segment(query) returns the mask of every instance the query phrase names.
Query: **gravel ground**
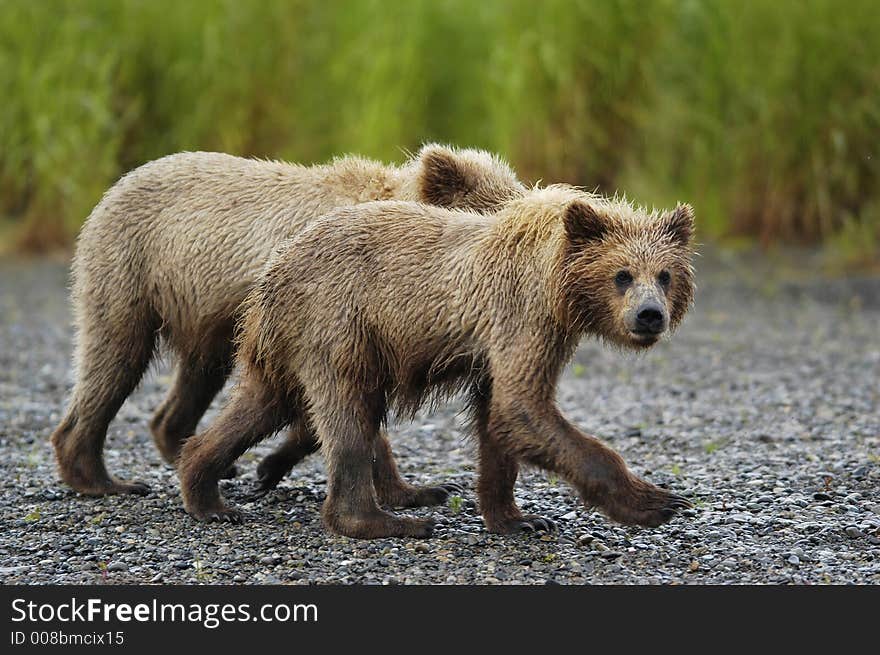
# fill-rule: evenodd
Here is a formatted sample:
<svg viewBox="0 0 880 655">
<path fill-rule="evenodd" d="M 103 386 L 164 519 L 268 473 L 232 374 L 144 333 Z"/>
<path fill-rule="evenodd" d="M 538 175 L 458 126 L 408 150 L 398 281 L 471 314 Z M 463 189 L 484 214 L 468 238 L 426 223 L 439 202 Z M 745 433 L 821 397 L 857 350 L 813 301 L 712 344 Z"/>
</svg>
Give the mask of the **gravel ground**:
<svg viewBox="0 0 880 655">
<path fill-rule="evenodd" d="M 692 498 L 696 507 L 659 529 L 623 528 L 582 507 L 568 485 L 536 470 L 522 475 L 516 491 L 522 510 L 555 518 L 560 529 L 553 535 L 494 536 L 484 530 L 474 503 L 475 464 L 454 403 L 409 423 L 391 425 L 390 434 L 402 472 L 419 483 L 457 481 L 468 490 L 447 506 L 413 511 L 441 521 L 433 539 L 358 541 L 323 533 L 318 518 L 325 482 L 321 457 L 311 457 L 265 499 L 244 505 L 245 525 L 199 525 L 183 513 L 175 473 L 160 461 L 146 425 L 169 383 L 168 366 L 159 366 L 125 405 L 111 427 L 106 454 L 110 471 L 152 484 L 151 496 L 91 499 L 76 495 L 57 482 L 48 436 L 61 416 L 71 386 L 67 262 L 0 260 L 0 579 L 4 583 L 686 583 L 879 583 L 880 572 L 880 277 L 833 279 L 815 277 L 809 260 L 794 268 L 773 267 L 761 257 L 713 254 L 699 260 L 697 305 L 675 337 L 642 356 L 620 354 L 586 340 L 562 381 L 558 401 L 571 419 L 618 450 L 636 472 Z M 253 481 L 256 462 L 277 443 L 277 436 L 243 457 L 241 478 L 223 483 L 226 497 L 241 504 Z"/>
</svg>

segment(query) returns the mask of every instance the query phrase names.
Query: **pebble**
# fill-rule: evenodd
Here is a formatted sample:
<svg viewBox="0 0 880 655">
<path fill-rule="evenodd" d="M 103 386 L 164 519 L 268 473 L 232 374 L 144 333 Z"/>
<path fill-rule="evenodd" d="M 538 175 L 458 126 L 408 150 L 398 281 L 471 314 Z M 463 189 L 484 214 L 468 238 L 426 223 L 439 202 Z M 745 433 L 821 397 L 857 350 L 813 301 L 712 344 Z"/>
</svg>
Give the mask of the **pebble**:
<svg viewBox="0 0 880 655">
<path fill-rule="evenodd" d="M 577 539 L 577 546 L 584 546 L 590 544 L 594 539 L 593 535 L 587 534 L 580 534 Z"/>
</svg>

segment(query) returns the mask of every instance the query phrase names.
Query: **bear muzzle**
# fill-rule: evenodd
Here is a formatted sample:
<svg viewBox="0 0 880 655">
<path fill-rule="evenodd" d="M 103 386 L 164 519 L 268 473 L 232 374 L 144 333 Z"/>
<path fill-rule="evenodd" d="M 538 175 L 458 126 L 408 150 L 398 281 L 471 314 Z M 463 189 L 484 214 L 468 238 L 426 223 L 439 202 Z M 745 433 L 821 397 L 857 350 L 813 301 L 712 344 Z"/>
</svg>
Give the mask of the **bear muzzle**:
<svg viewBox="0 0 880 655">
<path fill-rule="evenodd" d="M 669 323 L 668 314 L 665 307 L 655 300 L 650 300 L 640 304 L 628 314 L 626 323 L 632 339 L 639 345 L 650 345 L 657 341 L 662 334 L 667 331 Z"/>
</svg>

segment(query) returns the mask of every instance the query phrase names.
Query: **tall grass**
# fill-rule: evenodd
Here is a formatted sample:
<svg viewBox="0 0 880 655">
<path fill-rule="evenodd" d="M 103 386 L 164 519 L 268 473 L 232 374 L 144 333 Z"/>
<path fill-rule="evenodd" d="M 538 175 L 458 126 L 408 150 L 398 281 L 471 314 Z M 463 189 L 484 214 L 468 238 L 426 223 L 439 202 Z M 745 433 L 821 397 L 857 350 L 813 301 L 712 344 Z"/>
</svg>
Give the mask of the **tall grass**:
<svg viewBox="0 0 880 655">
<path fill-rule="evenodd" d="M 491 114 L 494 140 L 530 176 L 562 181 L 570 181 L 607 189 L 614 187 L 624 162 L 639 152 L 638 136 L 647 117 L 646 110 L 653 99 L 657 81 L 652 78 L 651 64 L 658 55 L 658 41 L 669 22 L 669 2 L 644 3 L 637 0 L 609 0 L 602 2 L 550 0 L 539 3 L 523 3 L 499 15 L 497 40 L 506 45 L 494 49 Z"/>
<path fill-rule="evenodd" d="M 686 198 L 695 204 L 704 236 L 747 235 L 767 242 L 823 242 L 857 257 L 877 256 L 880 245 L 880 9 L 873 0 L 751 0 L 747 3 L 719 0 L 546 0 L 542 2 L 443 0 L 204 0 L 100 0 L 56 1 L 0 0 L 0 217 L 16 225 L 19 247 L 42 249 L 67 243 L 102 192 L 123 172 L 158 156 L 185 149 L 210 149 L 311 162 L 349 151 L 395 161 L 427 139 L 491 148 L 510 158 L 525 177 L 624 191 L 641 201 L 660 204 Z"/>
<path fill-rule="evenodd" d="M 645 123 L 646 162 L 633 162 L 633 178 L 640 178 L 658 194 L 662 186 L 693 195 L 715 230 L 758 236 L 765 244 L 778 239 L 801 242 L 827 240 L 859 224 L 863 233 L 873 232 L 875 248 L 878 240 L 880 184 L 880 37 L 880 6 L 870 0 L 781 2 L 753 0 L 747 3 L 711 2 L 679 5 L 676 31 L 656 69 L 661 83 L 654 108 L 658 118 Z"/>
</svg>

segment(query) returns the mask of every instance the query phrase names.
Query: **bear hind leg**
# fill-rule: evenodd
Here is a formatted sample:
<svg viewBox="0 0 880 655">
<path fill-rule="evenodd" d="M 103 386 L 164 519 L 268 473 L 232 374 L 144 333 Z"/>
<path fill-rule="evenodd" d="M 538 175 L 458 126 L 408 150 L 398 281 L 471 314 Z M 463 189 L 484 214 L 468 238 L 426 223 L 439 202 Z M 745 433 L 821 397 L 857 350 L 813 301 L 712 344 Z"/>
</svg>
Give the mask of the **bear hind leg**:
<svg viewBox="0 0 880 655">
<path fill-rule="evenodd" d="M 386 434 L 380 431 L 376 438 L 374 449 L 373 472 L 373 480 L 379 504 L 392 507 L 417 507 L 443 504 L 451 494 L 463 493 L 463 488 L 454 482 L 433 486 L 415 486 L 406 482 L 400 475 Z M 276 487 L 297 463 L 320 448 L 314 431 L 305 420 L 299 420 L 291 427 L 284 442 L 273 452 L 266 456 L 257 467 L 257 482 L 250 498 L 255 499 L 263 496 Z"/>
<path fill-rule="evenodd" d="M 64 482 L 78 492 L 93 496 L 126 493 L 149 494 L 149 487 L 141 482 L 128 482 L 114 478 L 107 471 L 103 458 L 103 449 L 108 426 L 125 400 L 139 383 L 152 357 L 157 335 L 145 321 L 136 332 L 121 337 L 117 334 L 104 333 L 100 326 L 90 326 L 81 332 L 78 348 L 79 367 L 76 384 L 66 416 L 52 434 L 51 439 L 60 475 Z"/>
<path fill-rule="evenodd" d="M 252 446 L 289 423 L 302 412 L 298 398 L 291 402 L 285 398 L 281 398 L 253 375 L 244 374 L 238 387 L 215 421 L 203 432 L 185 440 L 178 459 L 178 471 L 185 510 L 199 521 L 218 521 L 241 522 L 241 513 L 225 504 L 220 494 L 219 481 L 236 459 Z"/>
<path fill-rule="evenodd" d="M 248 499 L 256 499 L 263 496 L 276 487 L 285 476 L 291 471 L 293 467 L 309 455 L 319 450 L 319 444 L 315 433 L 304 416 L 294 420 L 283 442 L 278 448 L 263 459 L 258 466 L 257 473 L 257 481 Z"/>
<path fill-rule="evenodd" d="M 328 482 L 328 492 L 322 510 L 322 517 L 325 527 L 334 533 L 355 538 L 408 537 L 430 537 L 434 521 L 397 516 L 380 508 L 374 484 L 373 463 L 382 410 L 381 403 L 353 397 L 347 399 L 323 397 L 316 403 L 317 394 L 311 394 L 312 413 L 326 463 Z M 339 386 L 331 385 L 325 389 Z"/>
<path fill-rule="evenodd" d="M 167 396 L 150 421 L 150 428 L 156 445 L 166 462 L 175 465 L 184 441 L 193 435 L 200 420 L 214 398 L 224 385 L 232 369 L 231 356 L 228 347 L 220 353 L 212 353 L 210 357 L 186 357 L 179 362 L 175 373 L 173 385 Z"/>
</svg>

